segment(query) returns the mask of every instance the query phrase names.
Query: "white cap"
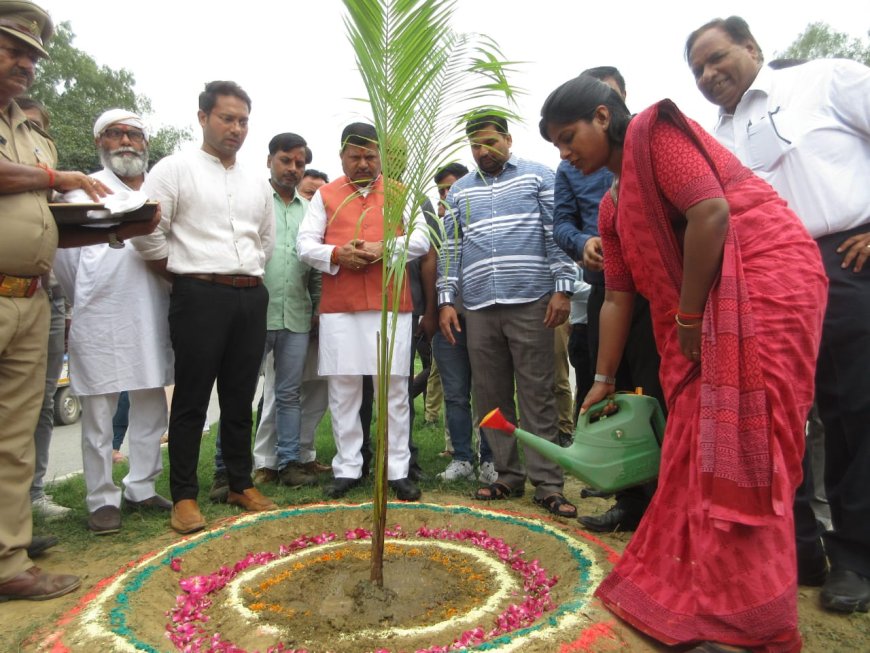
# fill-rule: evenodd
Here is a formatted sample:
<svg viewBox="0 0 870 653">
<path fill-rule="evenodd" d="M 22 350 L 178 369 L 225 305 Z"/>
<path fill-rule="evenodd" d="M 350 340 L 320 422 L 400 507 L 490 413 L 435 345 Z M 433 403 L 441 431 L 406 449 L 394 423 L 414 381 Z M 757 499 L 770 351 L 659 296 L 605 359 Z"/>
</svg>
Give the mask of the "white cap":
<svg viewBox="0 0 870 653">
<path fill-rule="evenodd" d="M 111 125 L 120 124 L 131 126 L 142 130 L 145 136 L 145 141 L 149 140 L 149 134 L 148 129 L 141 117 L 134 113 L 123 109 L 110 109 L 99 116 L 94 125 L 93 133 L 95 137 L 99 137 L 102 132 Z"/>
</svg>

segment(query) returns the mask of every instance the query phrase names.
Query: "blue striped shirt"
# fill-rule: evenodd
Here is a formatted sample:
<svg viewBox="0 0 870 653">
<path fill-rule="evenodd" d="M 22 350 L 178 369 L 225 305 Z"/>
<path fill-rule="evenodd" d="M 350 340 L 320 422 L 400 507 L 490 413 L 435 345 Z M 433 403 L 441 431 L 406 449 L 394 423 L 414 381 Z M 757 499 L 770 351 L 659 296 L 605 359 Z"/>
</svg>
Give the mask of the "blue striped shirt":
<svg viewBox="0 0 870 653">
<path fill-rule="evenodd" d="M 511 155 L 500 175 L 494 177 L 481 171 L 471 172 L 455 183 L 448 194 L 444 221 L 445 237 L 438 261 L 438 305 L 454 303 L 461 279 L 462 300 L 466 309 L 475 310 L 496 304 L 518 304 L 529 303 L 555 291 L 572 292 L 575 278 L 575 264 L 553 241 L 553 205 L 554 173 L 549 167 Z"/>
</svg>

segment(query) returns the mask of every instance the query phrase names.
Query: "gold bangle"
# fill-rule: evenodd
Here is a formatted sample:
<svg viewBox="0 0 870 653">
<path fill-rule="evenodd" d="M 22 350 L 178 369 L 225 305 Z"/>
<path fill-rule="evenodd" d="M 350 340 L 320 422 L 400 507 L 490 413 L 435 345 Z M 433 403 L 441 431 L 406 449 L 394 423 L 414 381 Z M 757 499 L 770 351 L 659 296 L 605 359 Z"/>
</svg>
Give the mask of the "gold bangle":
<svg viewBox="0 0 870 653">
<path fill-rule="evenodd" d="M 675 321 L 678 326 L 686 328 L 699 328 L 701 325 L 701 321 L 693 323 L 685 323 L 680 320 L 679 315 L 675 315 Z"/>
</svg>

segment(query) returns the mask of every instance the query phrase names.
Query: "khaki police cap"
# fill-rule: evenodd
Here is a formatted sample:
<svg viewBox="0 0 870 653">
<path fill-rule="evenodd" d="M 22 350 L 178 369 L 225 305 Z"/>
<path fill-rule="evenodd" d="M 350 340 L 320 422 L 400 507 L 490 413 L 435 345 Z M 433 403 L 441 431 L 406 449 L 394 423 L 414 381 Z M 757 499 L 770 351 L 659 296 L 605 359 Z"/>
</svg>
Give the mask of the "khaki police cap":
<svg viewBox="0 0 870 653">
<path fill-rule="evenodd" d="M 0 31 L 21 41 L 48 56 L 45 46 L 52 35 L 54 30 L 52 21 L 46 11 L 32 2 L 25 0 L 0 0 Z"/>
</svg>

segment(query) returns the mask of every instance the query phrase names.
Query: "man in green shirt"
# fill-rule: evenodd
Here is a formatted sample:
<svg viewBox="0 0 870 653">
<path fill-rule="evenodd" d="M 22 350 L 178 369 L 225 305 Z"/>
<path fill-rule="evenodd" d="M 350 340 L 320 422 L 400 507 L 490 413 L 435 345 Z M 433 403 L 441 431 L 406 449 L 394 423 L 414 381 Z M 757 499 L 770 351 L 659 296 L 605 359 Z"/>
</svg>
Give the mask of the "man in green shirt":
<svg viewBox="0 0 870 653">
<path fill-rule="evenodd" d="M 308 202 L 295 191 L 312 156 L 305 140 L 297 134 L 281 133 L 270 141 L 267 163 L 273 192 L 276 223 L 276 247 L 266 266 L 264 280 L 270 296 L 267 315 L 266 353 L 272 352 L 274 357 L 276 434 L 275 458 L 279 482 L 291 486 L 317 484 L 317 474 L 306 468 L 300 460 L 301 405 L 300 396 L 304 366 L 312 322 L 320 295 L 320 273 L 300 261 L 296 252 L 296 239 L 299 226 L 307 210 Z M 258 431 L 257 450 L 262 449 Z M 264 467 L 270 467 L 267 457 Z"/>
</svg>

